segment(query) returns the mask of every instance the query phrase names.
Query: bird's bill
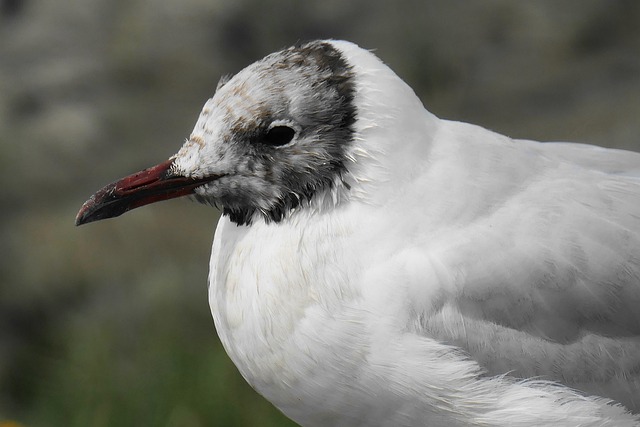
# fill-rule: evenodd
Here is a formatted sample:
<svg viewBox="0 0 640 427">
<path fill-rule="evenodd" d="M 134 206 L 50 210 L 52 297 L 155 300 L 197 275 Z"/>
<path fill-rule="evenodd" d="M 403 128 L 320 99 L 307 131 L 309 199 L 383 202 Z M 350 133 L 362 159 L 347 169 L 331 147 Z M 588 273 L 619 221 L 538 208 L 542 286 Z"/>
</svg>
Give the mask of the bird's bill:
<svg viewBox="0 0 640 427">
<path fill-rule="evenodd" d="M 119 216 L 128 211 L 151 203 L 193 194 L 196 188 L 216 178 L 210 177 L 194 179 L 177 174 L 172 168 L 173 158 L 165 162 L 125 177 L 100 189 L 85 202 L 78 213 L 76 219 L 76 225 L 80 225 L 95 221 Z"/>
</svg>

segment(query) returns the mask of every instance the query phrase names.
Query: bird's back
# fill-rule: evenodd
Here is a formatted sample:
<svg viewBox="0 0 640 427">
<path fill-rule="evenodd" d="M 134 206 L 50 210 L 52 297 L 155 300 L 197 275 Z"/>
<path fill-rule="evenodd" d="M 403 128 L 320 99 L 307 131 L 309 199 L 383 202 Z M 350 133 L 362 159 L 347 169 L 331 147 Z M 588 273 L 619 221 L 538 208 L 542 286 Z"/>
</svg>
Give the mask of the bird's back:
<svg viewBox="0 0 640 427">
<path fill-rule="evenodd" d="M 640 412 L 640 154 L 571 143 L 542 143 L 513 140 L 478 127 L 461 123 L 443 121 L 421 173 L 416 174 L 412 186 L 416 190 L 402 204 L 421 196 L 418 206 L 403 219 L 412 223 L 405 231 L 422 254 L 414 259 L 432 266 L 436 279 L 424 284 L 430 297 L 416 308 L 415 332 L 463 349 L 489 376 L 507 374 L 517 378 L 535 378 L 559 382 L 590 394 L 607 397 L 624 404 L 632 411 Z"/>
</svg>

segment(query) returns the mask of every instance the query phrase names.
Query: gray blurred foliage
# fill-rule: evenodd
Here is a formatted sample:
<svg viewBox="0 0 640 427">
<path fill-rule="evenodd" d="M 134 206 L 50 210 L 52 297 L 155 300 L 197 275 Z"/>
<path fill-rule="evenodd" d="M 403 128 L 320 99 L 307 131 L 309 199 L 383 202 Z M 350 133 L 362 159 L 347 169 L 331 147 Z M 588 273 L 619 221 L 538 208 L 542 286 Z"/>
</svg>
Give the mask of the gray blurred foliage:
<svg viewBox="0 0 640 427">
<path fill-rule="evenodd" d="M 99 187 L 121 176 L 162 161 L 175 152 L 190 131 L 204 101 L 212 94 L 218 79 L 281 47 L 312 38 L 345 38 L 372 49 L 415 89 L 429 110 L 441 117 L 473 122 L 512 136 L 543 140 L 571 140 L 640 151 L 640 2 L 633 0 L 520 1 L 496 0 L 385 1 L 203 0 L 0 0 L 0 202 L 0 276 L 0 420 L 12 419 L 29 426 L 274 426 L 293 425 L 246 385 L 224 353 L 214 331 L 206 295 L 209 250 L 217 215 L 214 209 L 176 200 L 132 212 L 120 218 L 75 229 L 73 219 L 82 202 Z"/>
</svg>

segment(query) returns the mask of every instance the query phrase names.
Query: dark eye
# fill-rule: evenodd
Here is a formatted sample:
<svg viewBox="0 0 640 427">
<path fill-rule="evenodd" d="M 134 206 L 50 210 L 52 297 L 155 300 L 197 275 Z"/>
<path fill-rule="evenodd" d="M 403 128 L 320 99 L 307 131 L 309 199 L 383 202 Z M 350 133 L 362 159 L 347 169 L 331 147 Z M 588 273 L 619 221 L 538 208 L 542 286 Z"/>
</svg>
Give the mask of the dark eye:
<svg viewBox="0 0 640 427">
<path fill-rule="evenodd" d="M 264 142 L 269 145 L 276 146 L 281 146 L 287 144 L 292 141 L 295 135 L 295 131 L 292 127 L 281 125 L 277 125 L 279 126 L 274 126 L 268 130 L 265 136 Z"/>
</svg>

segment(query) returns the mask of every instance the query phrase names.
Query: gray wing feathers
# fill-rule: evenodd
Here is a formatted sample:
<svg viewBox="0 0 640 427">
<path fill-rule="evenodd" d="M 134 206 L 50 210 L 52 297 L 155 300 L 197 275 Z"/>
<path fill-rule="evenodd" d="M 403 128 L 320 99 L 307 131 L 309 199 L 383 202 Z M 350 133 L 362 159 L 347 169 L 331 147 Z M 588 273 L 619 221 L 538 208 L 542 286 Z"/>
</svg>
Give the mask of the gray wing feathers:
<svg viewBox="0 0 640 427">
<path fill-rule="evenodd" d="M 491 216 L 460 231 L 466 238 L 451 234 L 449 250 L 438 252 L 438 262 L 460 272 L 462 282 L 453 287 L 461 291 L 450 296 L 438 310 L 423 319 L 422 327 L 425 333 L 444 342 L 460 346 L 491 375 L 507 373 L 524 378 L 536 377 L 562 382 L 586 392 L 616 399 L 633 411 L 640 411 L 640 154 L 576 144 L 519 142 L 548 159 L 544 168 L 534 171 L 518 192 L 508 196 Z"/>
</svg>

